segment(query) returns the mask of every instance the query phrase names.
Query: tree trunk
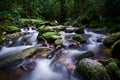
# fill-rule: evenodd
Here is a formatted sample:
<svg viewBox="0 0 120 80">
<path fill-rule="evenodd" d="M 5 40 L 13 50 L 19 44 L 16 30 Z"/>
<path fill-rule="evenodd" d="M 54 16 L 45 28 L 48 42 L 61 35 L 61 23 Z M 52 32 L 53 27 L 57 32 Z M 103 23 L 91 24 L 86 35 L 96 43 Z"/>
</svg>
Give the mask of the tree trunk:
<svg viewBox="0 0 120 80">
<path fill-rule="evenodd" d="M 65 6 L 66 0 L 60 0 L 61 9 L 60 14 L 60 18 L 59 19 L 60 23 L 66 22 L 65 21 L 66 15 L 66 11 Z"/>
</svg>

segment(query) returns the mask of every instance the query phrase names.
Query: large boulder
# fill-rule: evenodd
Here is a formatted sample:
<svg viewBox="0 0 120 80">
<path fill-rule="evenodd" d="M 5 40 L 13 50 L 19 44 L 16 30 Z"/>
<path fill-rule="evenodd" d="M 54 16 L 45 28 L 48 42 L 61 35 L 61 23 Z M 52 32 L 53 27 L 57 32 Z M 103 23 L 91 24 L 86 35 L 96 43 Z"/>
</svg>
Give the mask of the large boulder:
<svg viewBox="0 0 120 80">
<path fill-rule="evenodd" d="M 83 79 L 84 80 L 110 80 L 106 70 L 104 66 L 95 60 L 93 60 L 85 58 L 86 59 L 82 59 L 77 66 L 76 70 L 79 75 L 80 73 L 80 75 Z"/>
<path fill-rule="evenodd" d="M 32 56 L 32 55 L 36 53 L 37 49 L 35 48 L 30 48 L 26 49 L 19 53 L 14 54 L 5 58 L 0 60 L 0 68 L 6 67 L 17 64 L 19 62 L 27 58 Z"/>
<path fill-rule="evenodd" d="M 48 21 L 47 21 L 40 19 L 32 19 L 22 18 L 20 19 L 19 20 L 19 24 L 23 25 L 24 24 L 29 24 L 42 25 L 46 25 L 51 23 Z"/>
<path fill-rule="evenodd" d="M 114 33 L 105 38 L 103 42 L 105 46 L 110 47 L 117 41 L 120 40 L 120 32 L 116 33 Z"/>
<path fill-rule="evenodd" d="M 120 40 L 119 40 L 113 44 L 112 47 L 112 52 L 111 50 L 112 56 L 113 58 L 117 58 L 120 59 Z"/>
</svg>

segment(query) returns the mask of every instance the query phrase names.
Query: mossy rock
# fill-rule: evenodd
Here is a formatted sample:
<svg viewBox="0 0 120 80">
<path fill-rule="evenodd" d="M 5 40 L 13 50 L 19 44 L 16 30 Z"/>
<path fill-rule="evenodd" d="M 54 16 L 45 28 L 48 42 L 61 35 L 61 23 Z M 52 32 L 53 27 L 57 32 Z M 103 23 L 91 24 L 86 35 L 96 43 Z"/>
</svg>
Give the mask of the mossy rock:
<svg viewBox="0 0 120 80">
<path fill-rule="evenodd" d="M 112 52 L 112 57 L 115 58 L 120 59 L 120 40 L 119 40 L 112 45 L 112 49 L 111 54 Z"/>
<path fill-rule="evenodd" d="M 13 33 L 19 31 L 19 28 L 18 27 L 13 25 L 14 26 L 5 26 L 3 30 L 7 32 L 8 33 Z"/>
<path fill-rule="evenodd" d="M 112 59 L 110 63 L 106 66 L 110 71 L 114 71 L 119 69 L 118 65 L 120 64 L 120 61 L 116 59 Z"/>
<path fill-rule="evenodd" d="M 38 28 L 39 34 L 42 34 L 46 32 L 54 32 L 56 31 L 52 29 L 48 27 L 47 27 L 44 25 Z"/>
<path fill-rule="evenodd" d="M 117 59 L 112 59 L 110 63 L 106 66 L 108 70 L 111 74 L 111 75 L 115 75 L 113 77 L 117 80 L 119 80 L 120 78 L 120 70 L 119 72 L 120 65 L 120 61 Z"/>
<path fill-rule="evenodd" d="M 79 41 L 81 43 L 85 43 L 87 41 L 85 40 L 81 37 L 82 36 L 77 34 L 73 36 L 73 40 Z"/>
<path fill-rule="evenodd" d="M 26 49 L 19 53 L 14 54 L 5 58 L 0 60 L 0 68 L 7 67 L 13 65 L 14 65 L 19 62 L 29 57 L 30 57 L 37 52 L 37 49 L 35 48 L 30 48 Z"/>
<path fill-rule="evenodd" d="M 54 44 L 55 42 L 55 45 L 62 45 L 63 44 L 63 40 L 62 39 L 59 39 L 55 40 Z"/>
<path fill-rule="evenodd" d="M 50 24 L 50 22 L 49 21 L 45 21 L 41 19 L 31 19 L 21 18 L 23 19 L 19 19 L 20 24 L 32 24 L 39 25 L 43 25 Z"/>
<path fill-rule="evenodd" d="M 53 29 L 56 31 L 64 31 L 66 27 L 67 26 L 60 25 L 59 26 L 55 26 Z"/>
<path fill-rule="evenodd" d="M 116 41 L 120 40 L 120 32 L 116 32 L 118 33 L 114 33 L 105 38 L 103 42 L 105 46 L 109 47 L 110 48 Z"/>
<path fill-rule="evenodd" d="M 109 77 L 109 75 L 108 75 L 106 70 L 104 66 L 95 60 L 93 60 L 85 58 L 85 59 L 80 60 L 78 65 L 77 66 L 77 73 L 81 75 L 80 76 L 84 79 L 82 80 L 110 80 Z"/>
<path fill-rule="evenodd" d="M 61 36 L 56 32 L 45 32 L 47 33 L 43 33 L 42 36 L 46 39 L 51 42 L 53 42 L 57 39 L 61 39 Z"/>
</svg>

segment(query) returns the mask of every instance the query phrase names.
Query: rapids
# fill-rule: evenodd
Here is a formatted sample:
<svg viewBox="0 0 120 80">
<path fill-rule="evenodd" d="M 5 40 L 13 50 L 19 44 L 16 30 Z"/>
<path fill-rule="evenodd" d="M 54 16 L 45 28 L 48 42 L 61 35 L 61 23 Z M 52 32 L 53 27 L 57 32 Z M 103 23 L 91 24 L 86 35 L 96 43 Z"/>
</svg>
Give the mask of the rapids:
<svg viewBox="0 0 120 80">
<path fill-rule="evenodd" d="M 17 72 L 13 72 L 11 71 L 16 69 L 16 68 L 11 70 L 11 69 L 7 71 L 0 71 L 0 73 L 1 77 L 5 77 L 6 76 L 2 73 L 7 74 L 11 77 L 15 76 L 15 78 L 10 78 L 9 80 L 83 80 L 80 77 L 80 76 L 75 75 L 74 71 L 76 67 L 76 59 L 74 57 L 82 54 L 90 50 L 94 52 L 94 59 L 105 58 L 105 56 L 100 54 L 101 52 L 101 48 L 103 45 L 102 40 L 107 36 L 103 34 L 99 34 L 92 31 L 88 29 L 84 29 L 84 34 L 81 36 L 86 37 L 87 43 L 78 45 L 78 48 L 70 48 L 69 43 L 72 43 L 73 40 L 72 39 L 73 35 L 77 34 L 75 32 L 69 33 L 68 33 L 64 31 L 60 32 L 60 34 L 62 38 L 63 43 L 65 47 L 60 49 L 61 50 L 57 50 L 54 55 L 51 59 L 43 58 L 37 58 L 33 60 L 35 63 L 36 64 L 34 69 L 32 71 L 25 73 L 21 73 L 25 75 L 20 76 L 19 77 Z M 3 46 L 0 51 L 0 58 L 12 55 L 17 53 L 27 48 L 32 47 L 48 47 L 43 45 L 39 46 L 40 42 L 39 44 L 37 40 L 38 33 L 36 29 L 32 29 L 31 27 L 28 28 L 22 28 L 21 31 L 22 33 L 26 33 L 27 31 L 27 34 L 23 35 L 14 41 L 10 40 L 7 45 Z M 101 41 L 96 41 L 99 39 L 101 39 Z M 4 79 L 2 80 L 7 80 L 7 79 L 2 78 Z M 10 72 L 10 74 L 8 73 L 6 72 Z M 22 64 L 26 64 L 26 61 L 25 63 Z M 0 80 L 3 79 L 1 78 L 0 78 Z M 69 28 L 70 30 L 72 29 L 70 28 Z"/>
</svg>

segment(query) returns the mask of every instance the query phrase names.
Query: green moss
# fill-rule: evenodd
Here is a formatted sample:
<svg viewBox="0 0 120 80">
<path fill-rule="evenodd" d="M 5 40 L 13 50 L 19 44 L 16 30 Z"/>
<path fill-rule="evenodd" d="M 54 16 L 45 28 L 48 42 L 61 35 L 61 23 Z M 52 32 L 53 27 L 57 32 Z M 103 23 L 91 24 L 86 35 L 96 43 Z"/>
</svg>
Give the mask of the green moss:
<svg viewBox="0 0 120 80">
<path fill-rule="evenodd" d="M 115 61 L 113 61 L 111 62 L 106 66 L 112 71 L 114 71 L 118 69 L 118 66 Z"/>
<path fill-rule="evenodd" d="M 105 46 L 109 47 L 110 48 L 116 41 L 120 40 L 120 32 L 116 33 L 114 33 L 105 38 L 103 42 Z"/>
<path fill-rule="evenodd" d="M 58 33 L 54 32 L 46 32 L 45 34 L 44 32 L 42 36 L 47 39 L 53 39 L 53 40 L 57 39 L 61 39 L 61 37 Z"/>
<path fill-rule="evenodd" d="M 80 41 L 78 42 L 83 43 L 87 42 L 83 39 L 82 38 L 80 35 L 77 34 L 73 36 L 73 40 Z"/>
<path fill-rule="evenodd" d="M 4 31 L 8 32 L 6 33 L 11 33 L 19 31 L 19 28 L 16 26 L 5 26 Z"/>
<path fill-rule="evenodd" d="M 39 34 L 42 34 L 46 32 L 54 32 L 56 31 L 52 29 L 47 27 L 44 25 L 38 28 Z"/>
<path fill-rule="evenodd" d="M 79 64 L 77 66 L 77 73 L 80 74 L 81 77 L 85 80 L 109 80 L 109 77 L 105 68 L 103 65 L 94 60 L 89 59 L 85 58 L 85 59 L 80 60 Z"/>
<path fill-rule="evenodd" d="M 53 29 L 56 31 L 64 31 L 66 27 L 67 26 L 59 25 L 61 26 L 57 26 Z"/>
<path fill-rule="evenodd" d="M 14 54 L 0 61 L 0 68 L 9 66 L 14 65 L 23 60 L 29 57 L 30 57 L 37 52 L 37 49 L 35 48 L 30 48 L 26 49 L 19 53 Z"/>
<path fill-rule="evenodd" d="M 116 41 L 112 46 L 112 49 L 111 54 L 112 52 L 112 57 L 120 59 L 120 40 Z"/>
<path fill-rule="evenodd" d="M 50 23 L 49 21 L 45 21 L 40 19 L 31 19 L 21 18 L 23 19 L 19 19 L 20 24 L 33 24 L 40 25 L 44 25 Z"/>
</svg>

